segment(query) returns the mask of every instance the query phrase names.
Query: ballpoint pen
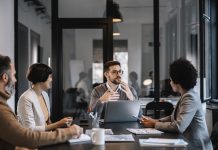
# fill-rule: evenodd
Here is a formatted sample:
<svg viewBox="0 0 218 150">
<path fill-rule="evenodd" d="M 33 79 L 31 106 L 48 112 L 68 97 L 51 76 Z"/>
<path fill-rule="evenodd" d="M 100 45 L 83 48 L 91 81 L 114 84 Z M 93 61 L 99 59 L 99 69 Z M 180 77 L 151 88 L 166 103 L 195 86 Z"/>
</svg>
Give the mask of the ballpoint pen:
<svg viewBox="0 0 218 150">
<path fill-rule="evenodd" d="M 95 117 L 91 111 L 89 114 L 92 118 L 93 120 Z"/>
</svg>

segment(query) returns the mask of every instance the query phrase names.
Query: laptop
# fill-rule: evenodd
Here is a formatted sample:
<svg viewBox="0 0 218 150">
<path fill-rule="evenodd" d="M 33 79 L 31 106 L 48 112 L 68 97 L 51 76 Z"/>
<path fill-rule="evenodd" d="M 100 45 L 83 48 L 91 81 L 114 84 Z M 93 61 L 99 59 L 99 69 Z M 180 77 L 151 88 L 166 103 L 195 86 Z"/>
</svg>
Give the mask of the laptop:
<svg viewBox="0 0 218 150">
<path fill-rule="evenodd" d="M 137 119 L 140 109 L 140 102 L 137 100 L 133 101 L 125 100 L 119 100 L 117 101 L 110 101 L 106 103 L 105 111 L 104 120 L 105 123 L 114 122 L 124 122 L 137 121 Z M 134 116 L 136 117 L 133 117 Z"/>
</svg>

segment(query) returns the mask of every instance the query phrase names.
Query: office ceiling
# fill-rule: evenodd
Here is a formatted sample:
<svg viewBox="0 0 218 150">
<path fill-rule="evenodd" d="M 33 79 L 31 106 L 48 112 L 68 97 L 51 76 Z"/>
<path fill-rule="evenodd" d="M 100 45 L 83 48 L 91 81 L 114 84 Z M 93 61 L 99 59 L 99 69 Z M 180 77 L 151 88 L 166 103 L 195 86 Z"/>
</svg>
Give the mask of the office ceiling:
<svg viewBox="0 0 218 150">
<path fill-rule="evenodd" d="M 152 7 L 153 5 L 153 0 L 113 0 L 116 2 L 122 7 L 131 7 L 135 8 L 133 7 L 137 8 L 138 6 L 138 8 L 145 7 Z M 161 6 L 167 6 L 171 0 L 161 0 L 159 1 L 160 5 Z"/>
<path fill-rule="evenodd" d="M 106 0 L 59 0 L 59 17 L 70 18 L 97 18 L 102 17 L 106 7 Z M 124 23 L 152 23 L 153 21 L 153 0 L 114 0 L 115 2 L 119 4 L 121 13 L 122 13 L 124 20 L 123 24 Z M 170 2 L 174 1 L 176 0 L 160 0 L 160 12 L 162 8 L 167 11 L 166 7 L 170 7 Z"/>
<path fill-rule="evenodd" d="M 106 8 L 106 0 L 59 0 L 59 17 L 62 18 L 102 18 Z M 153 0 L 114 0 L 114 2 L 118 3 L 120 8 L 120 12 L 122 13 L 124 20 L 123 24 L 124 23 L 132 24 L 133 23 L 153 23 Z M 159 1 L 160 9 L 160 15 L 161 17 L 171 8 L 176 6 L 181 0 L 161 0 Z M 51 9 L 50 5 L 52 0 L 41 0 L 45 5 L 47 8 L 49 14 L 51 17 Z"/>
</svg>

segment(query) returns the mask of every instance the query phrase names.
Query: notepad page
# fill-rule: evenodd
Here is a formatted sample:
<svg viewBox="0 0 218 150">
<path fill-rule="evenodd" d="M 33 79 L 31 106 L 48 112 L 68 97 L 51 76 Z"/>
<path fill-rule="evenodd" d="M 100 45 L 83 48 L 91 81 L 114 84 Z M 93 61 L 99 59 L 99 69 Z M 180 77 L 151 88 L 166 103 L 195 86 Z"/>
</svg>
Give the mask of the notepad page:
<svg viewBox="0 0 218 150">
<path fill-rule="evenodd" d="M 172 139 L 158 138 L 150 138 L 145 141 L 148 143 L 154 143 L 167 144 L 175 144 L 179 143 L 180 139 Z"/>
<path fill-rule="evenodd" d="M 133 134 L 122 134 L 120 135 L 105 135 L 105 141 L 110 142 L 119 142 L 117 141 L 122 142 L 128 142 L 135 141 L 132 135 Z"/>
<path fill-rule="evenodd" d="M 87 141 L 91 141 L 91 140 L 90 136 L 89 136 L 85 134 L 81 134 L 79 138 L 73 138 L 69 140 L 68 141 L 68 142 L 73 143 L 82 142 Z"/>
<path fill-rule="evenodd" d="M 140 146 L 149 147 L 185 147 L 189 144 L 182 139 L 171 139 L 155 138 L 150 138 L 148 139 L 139 139 L 139 142 Z"/>
<path fill-rule="evenodd" d="M 105 135 L 113 135 L 113 131 L 110 129 L 105 129 Z M 92 129 L 88 129 L 85 131 L 85 135 L 86 134 L 90 136 L 92 132 Z"/>
<path fill-rule="evenodd" d="M 127 128 L 128 131 L 135 134 L 162 134 L 163 132 L 153 128 L 145 128 L 141 129 Z"/>
</svg>

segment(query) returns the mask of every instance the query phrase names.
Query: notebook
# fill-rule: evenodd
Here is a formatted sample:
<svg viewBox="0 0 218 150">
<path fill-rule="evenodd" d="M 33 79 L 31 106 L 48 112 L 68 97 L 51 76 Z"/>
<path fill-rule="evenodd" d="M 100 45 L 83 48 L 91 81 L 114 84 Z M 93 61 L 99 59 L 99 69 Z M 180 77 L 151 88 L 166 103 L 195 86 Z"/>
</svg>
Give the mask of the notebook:
<svg viewBox="0 0 218 150">
<path fill-rule="evenodd" d="M 105 141 L 108 142 L 131 142 L 135 141 L 132 135 L 133 134 L 123 134 L 119 135 L 105 135 Z"/>
<path fill-rule="evenodd" d="M 163 132 L 153 128 L 145 128 L 141 129 L 127 128 L 128 131 L 134 134 L 139 135 L 147 134 L 151 135 L 158 134 L 162 134 Z"/>
<path fill-rule="evenodd" d="M 82 142 L 91 141 L 91 140 L 90 136 L 85 134 L 81 134 L 79 138 L 73 138 L 67 141 L 70 143 L 75 143 Z"/>
<path fill-rule="evenodd" d="M 113 131 L 110 129 L 105 129 L 105 135 L 113 135 Z M 92 129 L 88 129 L 85 131 L 85 135 L 86 134 L 90 136 L 92 132 Z"/>
<path fill-rule="evenodd" d="M 133 101 L 127 100 L 120 100 L 118 101 L 110 101 L 106 103 L 105 111 L 104 120 L 105 123 L 112 122 L 122 122 L 137 121 L 137 118 L 131 116 L 138 116 L 140 108 L 140 102 L 137 100 Z"/>
<path fill-rule="evenodd" d="M 185 147 L 189 144 L 182 139 L 173 139 L 157 138 L 149 138 L 147 139 L 139 139 L 139 142 L 140 146 L 151 147 Z"/>
</svg>

